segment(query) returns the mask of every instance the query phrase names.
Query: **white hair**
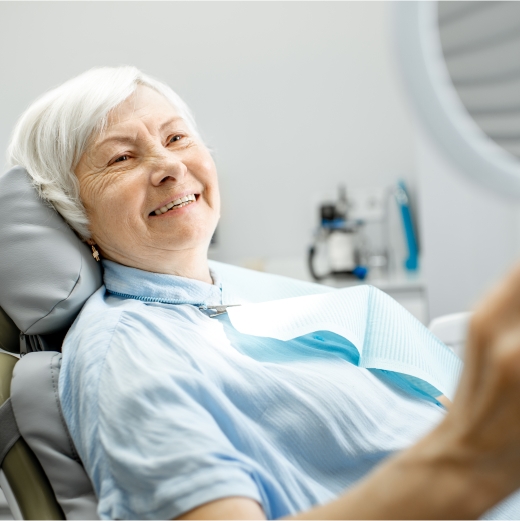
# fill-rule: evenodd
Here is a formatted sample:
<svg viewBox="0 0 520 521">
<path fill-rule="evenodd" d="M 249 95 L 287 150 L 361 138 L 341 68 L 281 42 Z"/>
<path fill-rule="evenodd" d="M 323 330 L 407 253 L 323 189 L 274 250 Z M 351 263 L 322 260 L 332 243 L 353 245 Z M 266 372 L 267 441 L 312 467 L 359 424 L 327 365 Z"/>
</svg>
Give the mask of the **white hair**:
<svg viewBox="0 0 520 521">
<path fill-rule="evenodd" d="M 28 171 L 40 196 L 54 207 L 83 240 L 90 239 L 89 222 L 84 207 L 80 199 L 79 184 L 74 171 L 90 140 L 106 127 L 108 114 L 131 95 L 139 85 L 148 86 L 163 95 L 179 113 L 196 135 L 197 129 L 189 108 L 170 87 L 130 66 L 94 68 L 49 91 L 35 101 L 20 117 L 13 132 L 7 154 L 7 161 L 10 166 L 22 166 Z"/>
</svg>

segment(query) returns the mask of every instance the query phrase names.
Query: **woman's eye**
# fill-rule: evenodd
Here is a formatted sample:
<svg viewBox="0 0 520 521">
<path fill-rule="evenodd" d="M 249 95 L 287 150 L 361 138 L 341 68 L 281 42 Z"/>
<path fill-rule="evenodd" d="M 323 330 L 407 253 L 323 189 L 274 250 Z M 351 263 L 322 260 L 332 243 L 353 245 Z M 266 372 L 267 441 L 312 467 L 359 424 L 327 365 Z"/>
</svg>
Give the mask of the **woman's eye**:
<svg viewBox="0 0 520 521">
<path fill-rule="evenodd" d="M 178 141 L 182 139 L 182 136 L 180 135 L 174 135 L 170 140 L 169 142 L 172 143 Z"/>
<path fill-rule="evenodd" d="M 127 155 L 123 155 L 119 157 L 114 161 L 114 163 L 119 162 L 125 161 L 130 157 Z"/>
</svg>

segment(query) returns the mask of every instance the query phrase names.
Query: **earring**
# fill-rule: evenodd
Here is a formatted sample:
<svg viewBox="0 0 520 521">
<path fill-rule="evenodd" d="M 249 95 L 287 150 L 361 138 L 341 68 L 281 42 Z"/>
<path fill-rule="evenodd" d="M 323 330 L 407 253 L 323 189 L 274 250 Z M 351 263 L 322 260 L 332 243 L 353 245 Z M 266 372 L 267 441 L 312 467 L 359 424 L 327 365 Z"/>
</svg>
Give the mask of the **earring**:
<svg viewBox="0 0 520 521">
<path fill-rule="evenodd" d="M 94 244 L 91 245 L 92 251 L 92 255 L 97 262 L 101 261 L 100 260 L 99 252 L 97 250 L 94 245 Z"/>
</svg>

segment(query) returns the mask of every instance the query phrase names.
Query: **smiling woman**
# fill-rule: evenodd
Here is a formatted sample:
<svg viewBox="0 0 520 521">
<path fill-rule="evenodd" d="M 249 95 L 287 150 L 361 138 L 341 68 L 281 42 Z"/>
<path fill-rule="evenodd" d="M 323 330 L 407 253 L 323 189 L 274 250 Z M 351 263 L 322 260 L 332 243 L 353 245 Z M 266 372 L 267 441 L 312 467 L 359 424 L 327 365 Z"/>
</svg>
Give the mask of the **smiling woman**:
<svg viewBox="0 0 520 521">
<path fill-rule="evenodd" d="M 75 169 L 80 187 L 80 196 L 89 217 L 90 233 L 89 244 L 96 244 L 105 259 L 148 271 L 184 276 L 211 283 L 207 261 L 207 250 L 220 215 L 220 204 L 216 168 L 208 149 L 174 107 L 158 91 L 146 86 L 139 86 L 132 95 L 111 112 L 104 130 L 87 148 Z"/>
<path fill-rule="evenodd" d="M 14 129 L 7 156 L 10 163 L 24 165 L 31 175 L 41 195 L 54 205 L 71 226 L 84 239 L 89 238 L 88 221 L 79 196 L 79 187 L 73 171 L 90 140 L 105 128 L 109 112 L 131 95 L 138 85 L 147 85 L 163 95 L 177 111 L 193 133 L 197 135 L 195 123 L 187 106 L 169 87 L 143 74 L 132 66 L 112 69 L 104 68 L 94 69 L 71 80 L 43 95 L 22 115 Z"/>
<path fill-rule="evenodd" d="M 520 392 L 520 269 L 513 273 L 476 313 L 470 330 L 465 371 L 449 413 L 438 401 L 434 391 L 396 372 L 368 370 L 359 366 L 360 356 L 349 339 L 325 330 L 286 340 L 243 334 L 234 328 L 224 313 L 206 313 L 230 305 L 218 273 L 209 270 L 207 249 L 221 212 L 215 163 L 197 132 L 187 107 L 172 90 L 131 67 L 93 69 L 48 93 L 29 108 L 16 127 L 10 149 L 10 163 L 26 168 L 43 199 L 52 204 L 81 238 L 101 253 L 104 285 L 90 297 L 65 338 L 59 384 L 60 403 L 67 426 L 99 500 L 98 514 L 107 519 L 182 518 L 237 519 L 290 516 L 303 519 L 421 518 L 520 517 L 520 421 L 518 403 Z M 373 332 L 392 351 L 399 320 L 388 331 L 373 323 Z M 379 310 L 384 314 L 397 305 L 386 299 Z"/>
</svg>

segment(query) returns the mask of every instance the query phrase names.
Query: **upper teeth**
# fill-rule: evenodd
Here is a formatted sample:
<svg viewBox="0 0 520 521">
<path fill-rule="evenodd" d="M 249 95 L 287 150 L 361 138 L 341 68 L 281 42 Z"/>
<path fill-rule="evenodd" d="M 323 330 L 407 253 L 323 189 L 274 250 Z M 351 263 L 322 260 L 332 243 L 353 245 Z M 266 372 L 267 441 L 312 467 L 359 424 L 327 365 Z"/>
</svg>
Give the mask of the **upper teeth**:
<svg viewBox="0 0 520 521">
<path fill-rule="evenodd" d="M 192 202 L 195 201 L 195 195 L 191 194 L 178 199 L 177 199 L 158 209 L 153 212 L 157 215 L 162 215 L 160 214 L 165 213 L 169 210 L 175 206 L 183 206 Z"/>
</svg>

